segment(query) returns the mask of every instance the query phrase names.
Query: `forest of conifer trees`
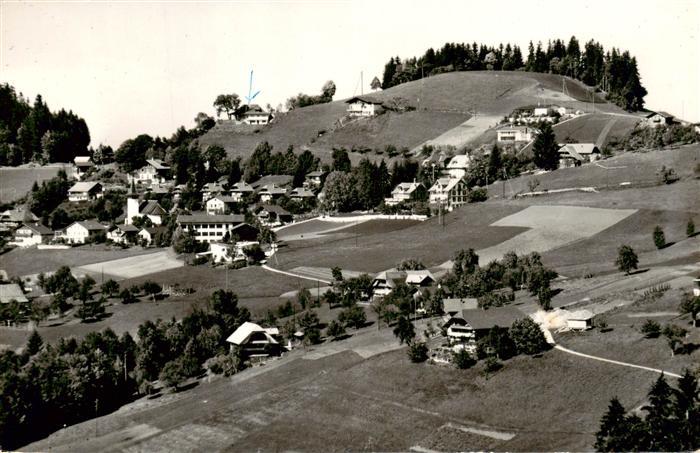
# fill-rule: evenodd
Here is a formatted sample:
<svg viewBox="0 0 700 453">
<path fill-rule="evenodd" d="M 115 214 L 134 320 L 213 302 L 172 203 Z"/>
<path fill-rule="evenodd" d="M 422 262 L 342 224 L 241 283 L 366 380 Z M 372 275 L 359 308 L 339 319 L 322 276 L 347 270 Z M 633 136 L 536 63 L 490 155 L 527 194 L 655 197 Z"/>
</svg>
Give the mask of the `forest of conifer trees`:
<svg viewBox="0 0 700 453">
<path fill-rule="evenodd" d="M 386 89 L 399 84 L 446 72 L 481 70 L 511 71 L 518 70 L 533 72 L 558 74 L 571 77 L 604 92 L 610 101 L 627 110 L 634 111 L 642 109 L 647 91 L 641 84 L 636 58 L 627 51 L 623 52 L 616 48 L 606 51 L 601 44 L 593 40 L 586 43 L 582 49 L 577 39 L 572 36 L 567 45 L 560 39 L 548 42 L 546 48 L 539 41 L 536 46 L 530 41 L 526 58 L 518 45 L 502 44 L 496 47 L 483 44 L 447 43 L 440 49 L 436 50 L 430 48 L 419 58 L 414 57 L 402 60 L 398 57 L 391 57 L 385 66 L 382 81 L 382 88 Z"/>
</svg>

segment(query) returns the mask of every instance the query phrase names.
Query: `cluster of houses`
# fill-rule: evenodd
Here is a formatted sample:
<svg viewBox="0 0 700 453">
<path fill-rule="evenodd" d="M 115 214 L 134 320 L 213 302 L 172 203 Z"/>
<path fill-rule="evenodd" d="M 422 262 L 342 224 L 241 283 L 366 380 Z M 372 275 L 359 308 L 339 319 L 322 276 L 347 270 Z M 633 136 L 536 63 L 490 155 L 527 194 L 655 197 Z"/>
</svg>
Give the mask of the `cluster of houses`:
<svg viewBox="0 0 700 453">
<path fill-rule="evenodd" d="M 528 106 L 515 109 L 507 119 L 511 125 L 516 125 L 535 124 L 545 122 L 554 123 L 562 119 L 574 118 L 585 113 L 581 110 L 555 105 L 538 105 L 536 106 Z"/>
</svg>

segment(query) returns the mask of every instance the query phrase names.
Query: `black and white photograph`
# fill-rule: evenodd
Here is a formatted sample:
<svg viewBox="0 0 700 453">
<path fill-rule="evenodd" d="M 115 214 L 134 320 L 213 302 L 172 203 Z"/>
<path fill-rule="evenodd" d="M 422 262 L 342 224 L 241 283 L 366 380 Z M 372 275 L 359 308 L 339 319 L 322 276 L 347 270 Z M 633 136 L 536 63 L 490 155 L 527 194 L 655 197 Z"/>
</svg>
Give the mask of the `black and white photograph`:
<svg viewBox="0 0 700 453">
<path fill-rule="evenodd" d="M 258 1 L 0 0 L 0 451 L 88 453 L 341 452 L 679 452 L 700 450 L 700 2 L 696 0 L 503 0 L 498 2 L 405 0 L 264 0 Z"/>
</svg>

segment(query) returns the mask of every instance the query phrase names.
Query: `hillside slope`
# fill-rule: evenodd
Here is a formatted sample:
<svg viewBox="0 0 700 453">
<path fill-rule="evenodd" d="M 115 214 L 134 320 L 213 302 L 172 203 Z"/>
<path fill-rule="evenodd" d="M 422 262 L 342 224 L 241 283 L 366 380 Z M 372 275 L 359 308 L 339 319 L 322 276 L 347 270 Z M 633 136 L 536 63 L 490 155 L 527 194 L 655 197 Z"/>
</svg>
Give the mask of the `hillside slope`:
<svg viewBox="0 0 700 453">
<path fill-rule="evenodd" d="M 521 72 L 472 71 L 443 74 L 399 85 L 384 91 L 372 93 L 375 98 L 384 101 L 400 98 L 417 109 L 407 113 L 388 112 L 373 118 L 359 119 L 339 126 L 337 121 L 345 116 L 346 105 L 344 100 L 298 109 L 278 115 L 274 123 L 266 126 L 235 126 L 228 122 L 222 122 L 198 140 L 202 145 L 222 145 L 232 156 L 246 158 L 259 142 L 268 141 L 277 150 L 283 151 L 291 144 L 297 149 L 305 146 L 317 155 L 328 160 L 333 147 L 357 147 L 381 149 L 388 145 L 413 148 L 463 125 L 473 117 L 490 117 L 489 121 L 479 123 L 479 131 L 470 131 L 469 138 L 478 136 L 496 121 L 516 108 L 527 105 L 553 103 L 586 111 L 592 111 L 591 95 L 588 88 L 579 82 L 556 75 Z M 600 99 L 596 99 L 596 110 L 601 112 L 623 113 L 619 108 Z M 460 143 L 454 136 L 449 143 Z"/>
</svg>

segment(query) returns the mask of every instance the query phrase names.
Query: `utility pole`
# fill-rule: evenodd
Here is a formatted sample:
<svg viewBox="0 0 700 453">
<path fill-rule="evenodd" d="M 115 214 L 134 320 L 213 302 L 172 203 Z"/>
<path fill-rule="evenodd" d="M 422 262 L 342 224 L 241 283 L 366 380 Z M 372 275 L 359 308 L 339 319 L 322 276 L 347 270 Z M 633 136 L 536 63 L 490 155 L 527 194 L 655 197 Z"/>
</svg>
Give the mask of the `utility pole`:
<svg viewBox="0 0 700 453">
<path fill-rule="evenodd" d="M 363 71 L 361 71 L 361 79 L 360 83 L 361 87 L 361 95 L 363 95 L 364 94 L 363 89 L 364 89 L 363 84 Z"/>
</svg>

